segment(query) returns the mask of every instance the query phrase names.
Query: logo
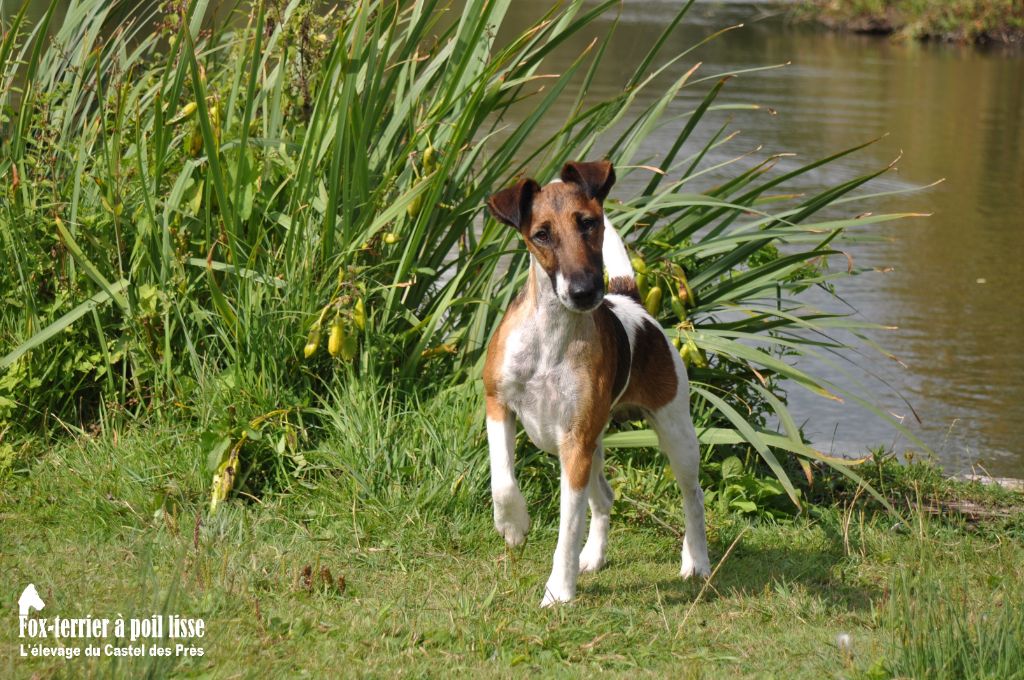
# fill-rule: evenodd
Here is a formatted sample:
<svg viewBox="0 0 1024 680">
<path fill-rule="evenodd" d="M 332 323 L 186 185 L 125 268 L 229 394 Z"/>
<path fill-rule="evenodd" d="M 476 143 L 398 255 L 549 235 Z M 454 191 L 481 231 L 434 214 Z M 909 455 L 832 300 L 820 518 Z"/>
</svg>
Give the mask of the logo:
<svg viewBox="0 0 1024 680">
<path fill-rule="evenodd" d="M 30 614 L 32 610 L 41 610 L 45 608 L 45 604 L 40 597 L 34 584 L 29 584 L 24 590 L 18 600 L 19 614 L 20 617 L 26 617 Z"/>
<path fill-rule="evenodd" d="M 19 623 L 19 657 L 57 657 L 67 659 L 94 657 L 203 656 L 206 649 L 193 643 L 206 636 L 206 624 L 202 618 L 189 618 L 176 614 L 153 614 L 148 616 L 127 618 L 120 615 L 114 618 L 98 617 L 91 615 L 42 617 L 32 614 L 46 607 L 34 584 L 28 584 L 18 599 Z"/>
</svg>

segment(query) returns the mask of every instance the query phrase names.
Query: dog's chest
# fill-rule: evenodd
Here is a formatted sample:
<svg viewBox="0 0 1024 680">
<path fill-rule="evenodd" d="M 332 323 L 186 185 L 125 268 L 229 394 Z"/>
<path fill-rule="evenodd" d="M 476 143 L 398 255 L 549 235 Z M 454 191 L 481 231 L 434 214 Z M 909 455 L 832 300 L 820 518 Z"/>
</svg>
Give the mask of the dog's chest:
<svg viewBox="0 0 1024 680">
<path fill-rule="evenodd" d="M 568 336 L 551 338 L 529 323 L 509 334 L 507 341 L 499 389 L 502 399 L 517 415 L 532 442 L 539 448 L 550 453 L 557 453 L 559 444 L 575 418 L 582 388 L 579 368 L 574 360 L 580 349 L 580 341 Z"/>
</svg>

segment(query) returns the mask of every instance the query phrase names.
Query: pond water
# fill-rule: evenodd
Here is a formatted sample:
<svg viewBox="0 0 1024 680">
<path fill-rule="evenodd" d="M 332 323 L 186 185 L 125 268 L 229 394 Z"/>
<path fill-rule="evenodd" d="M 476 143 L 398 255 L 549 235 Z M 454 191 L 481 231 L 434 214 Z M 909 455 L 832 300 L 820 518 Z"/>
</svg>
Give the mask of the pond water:
<svg viewBox="0 0 1024 680">
<path fill-rule="evenodd" d="M 726 25 L 746 24 L 694 52 L 675 75 L 701 60 L 700 75 L 791 62 L 783 68 L 736 77 L 726 87 L 720 101 L 761 104 L 766 110 L 722 113 L 708 118 L 691 143 L 694 150 L 730 115 L 742 135 L 721 158 L 763 145 L 763 153 L 794 152 L 803 163 L 887 134 L 880 142 L 809 176 L 804 188 L 811 190 L 882 167 L 902 154 L 897 170 L 874 182 L 874 192 L 919 187 L 921 191 L 864 204 L 864 211 L 933 213 L 931 217 L 869 228 L 887 237 L 885 242 L 850 246 L 857 265 L 892 270 L 842 280 L 839 293 L 860 318 L 899 328 L 872 336 L 904 365 L 870 352 L 851 356 L 856 377 L 933 450 L 951 473 L 982 468 L 995 475 L 1024 477 L 1024 187 L 1024 57 L 1023 53 L 938 44 L 900 43 L 877 37 L 837 34 L 789 24 L 765 2 L 697 2 L 664 53 L 674 54 Z M 795 389 L 790 406 L 810 437 L 824 451 L 859 454 L 875 444 L 907 449 L 911 444 L 882 420 L 852 404 L 837 404 Z M 596 97 L 614 93 L 681 4 L 673 1 L 625 1 L 617 30 L 594 88 Z M 518 1 L 514 20 L 539 17 L 549 5 L 548 1 Z M 677 114 L 690 110 L 711 84 L 696 87 L 674 105 Z M 812 366 L 842 384 L 850 381 L 824 366 Z M 736 166 L 708 179 L 706 187 L 736 173 Z M 669 144 L 677 128 L 670 128 L 655 143 Z M 577 40 L 576 51 L 598 33 L 594 31 Z M 921 422 L 897 394 L 905 396 Z"/>
<path fill-rule="evenodd" d="M 726 25 L 747 24 L 694 52 L 677 73 L 701 60 L 701 75 L 774 64 L 789 66 L 734 78 L 719 101 L 763 105 L 762 111 L 737 111 L 709 116 L 691 143 L 696 149 L 729 115 L 742 134 L 727 155 L 763 146 L 763 154 L 794 152 L 802 163 L 886 134 L 880 142 L 809 176 L 803 187 L 809 191 L 883 166 L 902 154 L 898 169 L 875 182 L 874 191 L 922 187 L 920 192 L 872 202 L 864 210 L 929 212 L 934 216 L 873 228 L 887 240 L 851 247 L 856 263 L 889 271 L 843 280 L 839 293 L 861 318 L 899 328 L 873 337 L 901 360 L 902 364 L 874 355 L 850 357 L 870 391 L 936 452 L 949 471 L 966 471 L 977 465 L 995 475 L 1024 477 L 1024 193 L 1024 53 L 935 44 L 896 43 L 883 38 L 838 34 L 788 25 L 766 2 L 698 2 L 671 40 L 664 54 L 676 53 Z M 879 444 L 903 450 L 909 443 L 881 420 L 851 404 L 839 405 L 794 389 L 790 405 L 811 439 L 826 451 L 857 454 Z M 596 97 L 617 92 L 635 64 L 680 6 L 679 0 L 624 0 L 617 32 L 592 91 Z M 547 11 L 551 0 L 516 0 L 508 28 L 521 27 Z M 690 88 L 674 105 L 675 114 L 690 110 L 707 88 Z M 604 23 L 555 56 L 568 60 L 611 22 Z M 668 144 L 675 133 L 671 128 L 651 142 Z M 903 395 L 916 412 L 919 422 L 896 393 Z M 706 187 L 724 178 L 711 175 Z M 943 177 L 944 184 L 924 188 Z"/>
</svg>

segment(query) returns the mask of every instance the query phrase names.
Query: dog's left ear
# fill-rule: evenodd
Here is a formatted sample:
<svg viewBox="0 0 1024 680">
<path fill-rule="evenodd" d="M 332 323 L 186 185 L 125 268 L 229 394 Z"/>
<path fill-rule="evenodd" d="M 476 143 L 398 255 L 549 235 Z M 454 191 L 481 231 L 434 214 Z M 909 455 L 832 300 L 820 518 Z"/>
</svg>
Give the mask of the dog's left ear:
<svg viewBox="0 0 1024 680">
<path fill-rule="evenodd" d="M 567 162 L 561 170 L 560 177 L 563 182 L 574 183 L 582 187 L 588 196 L 603 202 L 616 181 L 616 177 L 612 163 L 606 160 L 592 162 Z"/>
</svg>

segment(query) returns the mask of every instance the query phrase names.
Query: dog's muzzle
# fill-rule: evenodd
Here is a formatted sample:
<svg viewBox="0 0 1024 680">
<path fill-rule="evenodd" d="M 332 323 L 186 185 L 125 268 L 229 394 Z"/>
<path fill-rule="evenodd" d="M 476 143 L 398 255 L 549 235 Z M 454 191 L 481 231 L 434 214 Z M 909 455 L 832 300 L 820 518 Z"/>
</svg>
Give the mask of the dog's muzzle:
<svg viewBox="0 0 1024 680">
<path fill-rule="evenodd" d="M 569 278 L 568 295 L 570 306 L 574 311 L 583 312 L 590 312 L 602 303 L 604 295 L 603 279 L 599 276 L 595 278 L 587 275 Z"/>
</svg>

